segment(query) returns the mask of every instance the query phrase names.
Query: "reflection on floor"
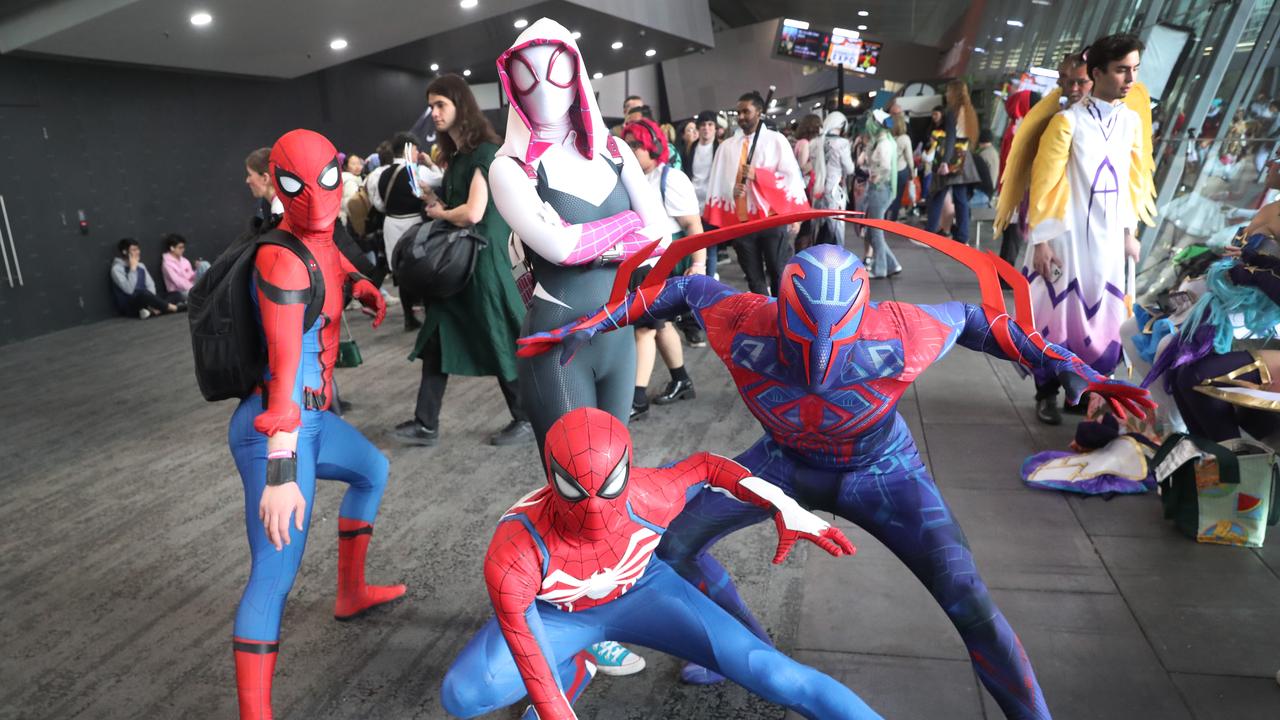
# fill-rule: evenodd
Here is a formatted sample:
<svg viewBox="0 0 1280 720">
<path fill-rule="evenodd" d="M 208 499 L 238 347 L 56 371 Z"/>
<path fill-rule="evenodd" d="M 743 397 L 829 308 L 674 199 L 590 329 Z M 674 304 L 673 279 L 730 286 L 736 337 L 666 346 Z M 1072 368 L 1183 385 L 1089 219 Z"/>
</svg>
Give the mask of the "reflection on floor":
<svg viewBox="0 0 1280 720">
<path fill-rule="evenodd" d="M 231 718 L 236 712 L 230 641 L 233 611 L 248 571 L 242 493 L 224 440 L 231 404 L 204 404 L 194 385 L 184 317 L 142 321 L 119 320 L 50 335 L 0 351 L 0 461 L 7 472 L 0 512 L 3 527 L 0 718 Z M 1030 387 L 1006 364 L 958 348 L 908 392 L 900 407 L 968 536 L 993 595 L 1021 636 L 1056 718 L 1102 720 L 1213 718 L 1276 720 L 1280 713 L 1280 529 L 1262 551 L 1195 545 L 1166 526 L 1154 496 L 1080 500 L 1022 488 L 1016 473 L 1027 453 L 1064 445 L 1071 429 L 1042 427 L 1034 419 Z M 481 579 L 481 560 L 498 513 L 540 480 L 532 447 L 489 449 L 482 438 L 505 423 L 503 401 L 492 379 L 455 378 L 446 397 L 442 444 L 429 450 L 396 446 L 386 431 L 409 416 L 419 370 L 404 360 L 411 344 L 394 310 L 384 330 L 353 327 L 367 363 L 338 373 L 344 397 L 355 405 L 348 418 L 389 454 L 393 472 L 371 551 L 370 580 L 408 582 L 409 600 L 352 624 L 332 621 L 339 485 L 324 482 L 317 497 L 309 553 L 289 601 L 275 688 L 277 718 L 439 718 L 438 683 L 455 654 L 490 613 Z M 840 561 L 803 549 L 781 568 L 772 567 L 773 526 L 763 524 L 722 543 L 717 552 L 782 648 L 844 680 L 888 718 L 999 718 L 999 712 L 981 690 L 957 636 L 922 587 L 879 544 L 857 529 L 848 530 L 860 553 Z M 698 399 L 655 409 L 634 429 L 639 463 L 659 463 L 705 448 L 732 455 L 759 435 L 718 362 L 706 348 L 686 351 Z M 689 688 L 675 683 L 676 661 L 650 654 L 650 667 L 637 677 L 597 680 L 579 706 L 581 718 L 782 718 L 785 713 L 733 687 Z M 976 284 L 962 267 L 912 245 L 895 243 L 905 274 L 873 285 L 876 297 L 922 302 L 977 298 Z"/>
</svg>

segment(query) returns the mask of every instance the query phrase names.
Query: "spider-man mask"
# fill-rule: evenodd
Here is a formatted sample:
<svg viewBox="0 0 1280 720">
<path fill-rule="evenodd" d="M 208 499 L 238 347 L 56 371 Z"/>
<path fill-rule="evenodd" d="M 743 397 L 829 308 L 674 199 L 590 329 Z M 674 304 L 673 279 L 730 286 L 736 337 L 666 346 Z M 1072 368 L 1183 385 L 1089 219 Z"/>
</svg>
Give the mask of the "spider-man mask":
<svg viewBox="0 0 1280 720">
<path fill-rule="evenodd" d="M 546 435 L 544 448 L 547 477 L 553 492 L 548 497 L 555 526 L 568 537 L 580 537 L 589 541 L 598 541 L 620 533 L 627 521 L 627 500 L 632 452 L 632 444 L 627 428 L 616 418 L 600 409 L 585 407 L 571 410 L 553 424 Z"/>
<path fill-rule="evenodd" d="M 797 254 L 783 269 L 777 305 L 779 316 L 779 347 L 782 361 L 799 383 L 815 393 L 828 390 L 839 381 L 840 369 L 845 365 L 853 342 L 857 337 L 869 299 L 869 275 L 863 263 L 853 254 L 835 245 L 822 244 L 809 248 Z"/>
<path fill-rule="evenodd" d="M 337 151 L 330 141 L 316 132 L 304 129 L 296 129 L 285 134 L 273 145 L 269 160 L 269 168 L 275 187 L 284 207 L 285 227 L 300 237 L 329 237 L 339 210 L 341 200 L 340 179 L 341 174 Z"/>
</svg>

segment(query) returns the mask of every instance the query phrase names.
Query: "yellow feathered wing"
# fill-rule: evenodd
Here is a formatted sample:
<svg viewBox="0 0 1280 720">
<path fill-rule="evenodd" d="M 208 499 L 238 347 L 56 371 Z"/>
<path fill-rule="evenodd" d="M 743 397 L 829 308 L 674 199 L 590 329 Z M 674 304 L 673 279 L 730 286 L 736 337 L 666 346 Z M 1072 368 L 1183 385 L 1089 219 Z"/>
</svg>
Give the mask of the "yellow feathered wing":
<svg viewBox="0 0 1280 720">
<path fill-rule="evenodd" d="M 1014 136 L 1008 156 L 1002 169 L 1001 187 L 996 208 L 995 234 L 999 235 L 1010 222 L 1030 187 L 1032 167 L 1042 134 L 1059 108 L 1060 89 L 1055 89 L 1035 104 L 1021 122 Z"/>
<path fill-rule="evenodd" d="M 1133 147 L 1130 171 L 1130 191 L 1135 213 L 1140 221 L 1149 226 L 1154 226 L 1156 211 L 1156 189 L 1154 185 L 1155 164 L 1153 150 L 1151 102 L 1148 90 L 1141 82 L 1134 82 L 1124 100 L 1125 105 L 1139 115 L 1140 121 L 1139 137 Z"/>
</svg>

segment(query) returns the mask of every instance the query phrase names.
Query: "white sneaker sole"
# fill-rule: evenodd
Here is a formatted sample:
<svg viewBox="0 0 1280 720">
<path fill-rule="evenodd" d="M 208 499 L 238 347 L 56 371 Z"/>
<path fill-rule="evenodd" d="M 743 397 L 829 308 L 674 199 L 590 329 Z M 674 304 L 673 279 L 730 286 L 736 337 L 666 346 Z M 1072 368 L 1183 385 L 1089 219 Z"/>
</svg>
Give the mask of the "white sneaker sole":
<svg viewBox="0 0 1280 720">
<path fill-rule="evenodd" d="M 644 658 L 633 652 L 627 662 L 620 666 L 613 666 L 598 664 L 596 669 L 597 673 L 613 677 L 618 677 L 632 675 L 640 672 L 645 668 L 646 664 Z"/>
</svg>

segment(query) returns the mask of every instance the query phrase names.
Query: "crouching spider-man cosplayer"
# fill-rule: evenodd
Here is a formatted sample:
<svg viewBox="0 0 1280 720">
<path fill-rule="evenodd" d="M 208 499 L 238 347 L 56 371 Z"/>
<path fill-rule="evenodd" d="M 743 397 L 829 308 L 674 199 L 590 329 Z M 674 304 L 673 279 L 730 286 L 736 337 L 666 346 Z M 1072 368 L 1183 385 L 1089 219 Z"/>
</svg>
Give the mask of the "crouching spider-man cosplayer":
<svg viewBox="0 0 1280 720">
<path fill-rule="evenodd" d="M 244 485 L 247 532 L 252 555 L 252 571 L 237 611 L 233 642 L 241 718 L 259 720 L 271 718 L 270 694 L 284 603 L 296 575 L 305 547 L 317 475 L 349 484 L 339 512 L 338 590 L 334 616 L 343 621 L 404 594 L 405 586 L 371 586 L 364 583 L 365 556 L 388 473 L 388 460 L 360 432 L 328 410 L 346 293 L 338 291 L 350 282 L 352 295 L 375 313 L 374 328 L 385 316 L 385 303 L 375 286 L 357 273 L 331 240 L 341 195 L 337 151 L 327 139 L 309 130 L 294 130 L 279 138 L 270 155 L 270 171 L 286 211 L 278 229 L 294 235 L 310 251 L 318 268 L 308 268 L 300 257 L 285 247 L 263 244 L 256 252 L 253 297 L 258 307 L 267 354 L 267 370 L 259 389 L 242 401 L 230 421 L 229 444 Z M 324 293 L 320 314 L 309 327 L 304 327 L 304 313 L 312 293 Z M 324 280 L 318 288 L 310 283 L 316 269 Z"/>
<path fill-rule="evenodd" d="M 578 343 L 641 318 L 667 319 L 691 311 L 706 330 L 710 345 L 728 367 L 746 405 L 767 433 L 736 460 L 807 507 L 832 512 L 859 525 L 885 544 L 922 582 L 946 612 L 964 640 L 980 678 L 1009 718 L 1049 718 L 1047 707 L 1021 644 L 982 583 L 965 537 L 920 458 L 911 435 L 895 404 L 912 381 L 955 344 L 1058 374 L 1078 398 L 1086 389 L 1108 397 L 1121 415 L 1125 407 L 1139 415 L 1152 404 L 1145 391 L 1105 379 L 1067 351 L 1029 336 L 1002 311 L 957 302 L 928 306 L 869 301 L 869 274 L 858 258 L 838 246 L 820 245 L 799 253 L 785 266 L 778 299 L 738 291 L 704 276 L 683 276 L 643 288 L 574 325 L 521 339 L 522 352 L 539 353 L 563 341 L 562 362 L 568 362 Z M 672 524 L 658 551 L 659 556 L 763 638 L 768 637 L 738 595 L 725 569 L 706 550 L 723 536 L 767 518 L 768 512 L 702 491 Z M 983 290 L 1003 306 L 994 269 L 988 265 Z M 903 234 L 923 233 L 888 221 L 852 220 Z M 1016 272 L 1007 267 L 1000 276 L 1016 279 Z M 700 669 L 692 666 L 685 673 L 697 677 Z"/>
<path fill-rule="evenodd" d="M 545 441 L 544 460 L 547 484 L 519 500 L 500 520 L 486 556 L 485 579 L 496 615 L 465 647 L 445 677 L 441 699 L 447 712 L 470 718 L 514 703 L 527 694 L 538 719 L 563 720 L 577 717 L 571 707 L 595 671 L 584 648 L 606 639 L 638 644 L 706 665 L 763 697 L 812 718 L 879 718 L 860 698 L 839 682 L 780 653 L 653 555 L 661 537 L 697 486 L 775 519 L 780 539 L 774 563 L 781 563 L 798 539 L 809 540 L 836 557 L 855 550 L 840 531 L 799 506 L 779 489 L 729 459 L 703 452 L 665 468 L 633 468 L 631 438 L 621 421 L 601 409 L 579 407 L 552 424 Z"/>
</svg>

